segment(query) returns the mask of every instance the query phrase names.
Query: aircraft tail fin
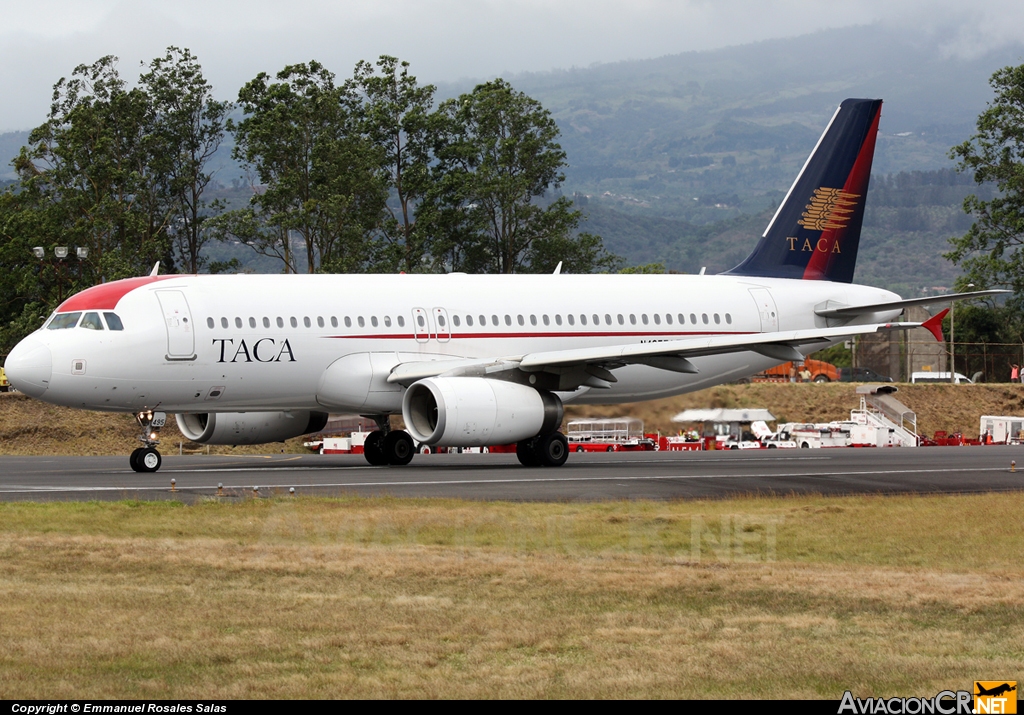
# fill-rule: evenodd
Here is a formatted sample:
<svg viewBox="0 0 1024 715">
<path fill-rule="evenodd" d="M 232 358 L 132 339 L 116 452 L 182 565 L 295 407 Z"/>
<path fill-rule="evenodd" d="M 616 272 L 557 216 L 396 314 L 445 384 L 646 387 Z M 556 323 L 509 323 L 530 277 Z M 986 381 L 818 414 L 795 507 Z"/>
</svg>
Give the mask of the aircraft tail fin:
<svg viewBox="0 0 1024 715">
<path fill-rule="evenodd" d="M 852 282 L 882 102 L 871 99 L 847 99 L 840 105 L 752 253 L 740 264 L 725 273 L 735 275 Z"/>
</svg>

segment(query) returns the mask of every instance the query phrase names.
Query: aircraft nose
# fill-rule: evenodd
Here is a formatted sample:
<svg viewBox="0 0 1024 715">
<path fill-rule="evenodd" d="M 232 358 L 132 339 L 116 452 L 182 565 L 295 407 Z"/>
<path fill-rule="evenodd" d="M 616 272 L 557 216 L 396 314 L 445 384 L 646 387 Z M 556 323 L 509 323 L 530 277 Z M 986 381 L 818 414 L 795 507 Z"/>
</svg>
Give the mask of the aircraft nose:
<svg viewBox="0 0 1024 715">
<path fill-rule="evenodd" d="M 11 385 L 17 390 L 30 396 L 38 398 L 42 396 L 48 388 L 52 373 L 52 356 L 49 348 L 43 343 L 31 338 L 26 338 L 17 344 L 7 357 L 5 364 L 5 371 Z"/>
</svg>

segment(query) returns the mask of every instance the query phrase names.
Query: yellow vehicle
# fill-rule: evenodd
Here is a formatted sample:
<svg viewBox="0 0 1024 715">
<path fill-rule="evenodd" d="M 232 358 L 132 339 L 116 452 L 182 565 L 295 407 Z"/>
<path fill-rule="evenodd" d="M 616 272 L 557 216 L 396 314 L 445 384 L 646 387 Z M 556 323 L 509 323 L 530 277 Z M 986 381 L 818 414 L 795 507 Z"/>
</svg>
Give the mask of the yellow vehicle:
<svg viewBox="0 0 1024 715">
<path fill-rule="evenodd" d="M 10 388 L 9 386 L 9 382 L 7 378 L 3 367 L 0 367 L 0 392 L 8 392 Z"/>
</svg>

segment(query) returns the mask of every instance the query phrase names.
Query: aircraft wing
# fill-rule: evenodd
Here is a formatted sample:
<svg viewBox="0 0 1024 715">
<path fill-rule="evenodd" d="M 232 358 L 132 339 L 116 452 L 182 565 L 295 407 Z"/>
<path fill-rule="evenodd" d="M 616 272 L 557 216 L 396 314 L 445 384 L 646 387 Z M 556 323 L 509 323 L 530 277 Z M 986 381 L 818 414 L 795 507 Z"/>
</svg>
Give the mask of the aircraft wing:
<svg viewBox="0 0 1024 715">
<path fill-rule="evenodd" d="M 949 294 L 866 305 L 854 306 L 846 306 L 815 311 L 818 316 L 829 318 L 849 318 L 870 313 L 886 311 L 898 309 L 902 310 L 910 307 L 936 304 L 969 299 L 987 297 L 1012 293 L 1010 290 L 998 289 Z"/>
<path fill-rule="evenodd" d="M 575 349 L 534 353 L 523 356 L 519 363 L 520 368 L 528 371 L 579 364 L 594 364 L 606 366 L 620 366 L 628 364 L 649 364 L 658 368 L 659 358 L 678 358 L 684 360 L 688 358 L 747 351 L 753 351 L 782 361 L 803 360 L 804 356 L 798 349 L 855 335 L 875 333 L 881 330 L 891 330 L 918 327 L 921 323 L 888 323 L 793 331 L 712 336 L 660 342 L 636 343 L 616 346 Z M 681 372 L 697 372 L 696 368 L 674 370 Z M 672 363 L 665 363 L 664 369 L 674 369 L 666 366 Z M 685 366 L 678 363 L 679 369 Z"/>
<path fill-rule="evenodd" d="M 405 362 L 396 366 L 388 377 L 388 382 L 409 385 L 421 379 L 438 376 L 474 376 L 507 379 L 510 372 L 529 373 L 550 372 L 564 376 L 559 389 L 572 389 L 583 384 L 599 387 L 617 381 L 611 370 L 625 365 L 640 364 L 681 373 L 698 373 L 697 369 L 688 358 L 747 351 L 753 351 L 780 361 L 801 360 L 819 344 L 857 335 L 874 333 L 883 330 L 895 330 L 921 327 L 922 323 L 886 323 L 779 332 L 722 335 L 676 340 L 539 352 L 498 358 L 462 359 Z"/>
</svg>

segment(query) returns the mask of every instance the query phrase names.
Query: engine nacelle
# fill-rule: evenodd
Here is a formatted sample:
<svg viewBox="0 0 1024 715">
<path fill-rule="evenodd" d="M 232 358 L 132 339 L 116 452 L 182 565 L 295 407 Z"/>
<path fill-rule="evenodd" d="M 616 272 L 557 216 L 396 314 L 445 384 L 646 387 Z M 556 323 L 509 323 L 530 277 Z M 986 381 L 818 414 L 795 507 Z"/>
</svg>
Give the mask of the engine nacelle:
<svg viewBox="0 0 1024 715">
<path fill-rule="evenodd" d="M 176 422 L 183 435 L 191 441 L 203 444 L 226 445 L 247 445 L 281 441 L 320 430 L 327 424 L 329 414 L 322 412 L 296 411 L 272 412 L 208 413 L 196 413 L 176 414 Z"/>
<path fill-rule="evenodd" d="M 520 384 L 477 377 L 442 377 L 420 380 L 409 387 L 403 399 L 402 412 L 406 428 L 416 441 L 427 444 L 462 447 L 512 443 L 559 429 L 564 411 L 558 396 Z"/>
</svg>

